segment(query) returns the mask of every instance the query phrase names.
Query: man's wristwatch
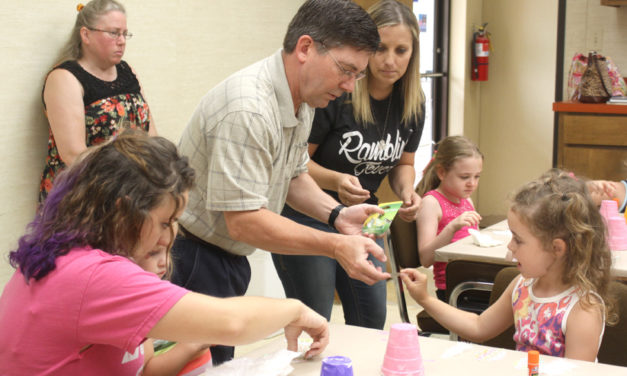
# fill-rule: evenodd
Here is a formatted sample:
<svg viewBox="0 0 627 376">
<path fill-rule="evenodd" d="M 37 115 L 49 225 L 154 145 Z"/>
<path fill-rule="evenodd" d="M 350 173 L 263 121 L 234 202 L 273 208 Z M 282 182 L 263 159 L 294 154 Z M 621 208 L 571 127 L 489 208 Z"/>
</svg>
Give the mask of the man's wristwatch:
<svg viewBox="0 0 627 376">
<path fill-rule="evenodd" d="M 328 219 L 328 225 L 336 230 L 335 226 L 335 222 L 337 218 L 339 215 L 340 211 L 346 207 L 346 206 L 341 204 L 337 206 L 331 211 L 331 212 Z"/>
</svg>

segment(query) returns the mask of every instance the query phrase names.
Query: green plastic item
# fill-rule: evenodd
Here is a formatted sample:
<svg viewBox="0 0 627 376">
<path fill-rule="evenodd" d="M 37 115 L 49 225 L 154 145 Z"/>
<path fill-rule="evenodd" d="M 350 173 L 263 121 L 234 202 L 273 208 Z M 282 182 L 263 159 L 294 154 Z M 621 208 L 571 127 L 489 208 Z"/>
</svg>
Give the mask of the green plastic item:
<svg viewBox="0 0 627 376">
<path fill-rule="evenodd" d="M 176 342 L 158 339 L 153 341 L 154 353 L 155 356 L 166 352 L 173 348 L 176 344 Z"/>
<path fill-rule="evenodd" d="M 388 230 L 396 214 L 402 205 L 402 201 L 396 201 L 392 202 L 384 203 L 378 205 L 386 212 L 382 214 L 376 213 L 368 217 L 364 223 L 362 231 L 367 234 L 372 234 L 377 236 L 381 236 L 385 234 Z"/>
</svg>

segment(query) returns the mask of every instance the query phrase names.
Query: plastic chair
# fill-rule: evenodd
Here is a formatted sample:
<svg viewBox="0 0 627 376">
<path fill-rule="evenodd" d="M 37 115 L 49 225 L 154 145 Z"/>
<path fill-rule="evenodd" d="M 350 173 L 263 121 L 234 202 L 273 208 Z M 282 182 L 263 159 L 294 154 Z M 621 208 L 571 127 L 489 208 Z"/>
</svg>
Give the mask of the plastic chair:
<svg viewBox="0 0 627 376">
<path fill-rule="evenodd" d="M 494 279 L 493 289 L 490 294 L 489 303 L 491 305 L 499 298 L 513 279 L 520 273 L 516 267 L 509 266 L 500 270 L 496 275 Z M 514 331 L 514 325 L 513 325 L 497 336 L 484 342 L 483 345 L 508 349 L 515 350 L 515 343 L 513 339 Z"/>
<path fill-rule="evenodd" d="M 407 222 L 397 217 L 392 221 L 385 245 L 389 246 L 386 252 L 389 256 L 389 260 L 392 271 L 392 276 L 395 288 L 400 316 L 403 321 L 410 324 L 404 292 L 404 287 L 402 282 L 398 273 L 402 268 L 416 268 L 421 266 L 418 251 L 416 221 Z M 421 332 L 445 334 L 449 332 L 436 321 L 424 310 L 417 314 L 417 322 Z"/>
<path fill-rule="evenodd" d="M 447 299 L 450 304 L 458 308 L 479 313 L 489 305 L 489 292 L 492 288 L 492 283 L 498 271 L 508 265 L 461 260 L 455 260 L 447 263 Z M 416 221 L 406 222 L 397 217 L 392 223 L 386 244 L 391 266 L 400 315 L 403 322 L 410 322 L 408 315 L 403 285 L 398 273 L 402 268 L 416 268 L 421 266 L 418 250 Z M 450 332 L 442 326 L 424 310 L 417 314 L 418 325 L 423 332 L 446 334 Z M 457 340 L 457 334 L 450 333 L 451 339 Z"/>
<path fill-rule="evenodd" d="M 446 267 L 446 283 L 447 289 L 446 294 L 449 304 L 463 310 L 479 314 L 489 307 L 490 303 L 490 298 L 496 276 L 501 270 L 511 264 L 489 263 L 485 262 L 462 260 L 451 260 Z M 454 341 L 459 339 L 456 333 L 450 332 L 450 339 Z"/>
<path fill-rule="evenodd" d="M 603 338 L 598 355 L 598 362 L 605 363 L 625 367 L 627 367 L 627 358 L 625 355 L 625 350 L 627 347 L 627 285 L 617 281 L 611 281 L 610 290 L 615 297 L 619 316 L 619 322 L 613 326 L 606 326 Z"/>
<path fill-rule="evenodd" d="M 398 274 L 402 268 L 416 268 L 421 266 L 418 255 L 417 240 L 416 221 L 406 222 L 396 216 L 390 227 L 385 244 L 387 247 L 386 252 L 389 256 L 389 260 L 392 271 L 392 278 L 394 283 L 400 316 L 403 321 L 410 324 L 404 292 L 404 286 Z"/>
</svg>

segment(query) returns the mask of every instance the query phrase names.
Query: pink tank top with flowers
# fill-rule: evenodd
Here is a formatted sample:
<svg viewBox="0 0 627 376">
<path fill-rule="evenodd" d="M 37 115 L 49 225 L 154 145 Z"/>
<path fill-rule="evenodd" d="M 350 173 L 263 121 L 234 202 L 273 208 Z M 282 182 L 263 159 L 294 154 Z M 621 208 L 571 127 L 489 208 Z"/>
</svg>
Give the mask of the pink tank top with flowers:
<svg viewBox="0 0 627 376">
<path fill-rule="evenodd" d="M 537 297 L 533 294 L 533 286 L 535 279 L 525 279 L 521 276 L 516 283 L 512 296 L 512 303 L 514 315 L 515 333 L 513 338 L 516 343 L 516 350 L 523 351 L 536 350 L 543 354 L 560 357 L 564 357 L 565 351 L 565 337 L 568 317 L 572 309 L 579 300 L 578 290 L 573 286 L 555 296 L 543 298 Z M 603 302 L 602 298 L 592 291 L 599 301 Z M 600 345 L 603 334 L 602 330 L 599 340 Z"/>
<path fill-rule="evenodd" d="M 438 202 L 442 211 L 442 216 L 438 224 L 437 234 L 439 235 L 446 225 L 466 211 L 473 211 L 475 210 L 469 199 L 461 199 L 459 203 L 454 203 L 436 190 L 432 190 L 424 194 L 424 196 L 433 196 Z M 436 287 L 441 290 L 446 290 L 446 278 L 445 276 L 446 262 L 435 262 L 433 270 Z M 465 237 L 469 236 L 468 230 L 472 228 L 478 229 L 478 225 L 474 226 L 467 226 L 463 227 L 455 233 L 451 241 L 451 243 L 455 242 Z"/>
</svg>

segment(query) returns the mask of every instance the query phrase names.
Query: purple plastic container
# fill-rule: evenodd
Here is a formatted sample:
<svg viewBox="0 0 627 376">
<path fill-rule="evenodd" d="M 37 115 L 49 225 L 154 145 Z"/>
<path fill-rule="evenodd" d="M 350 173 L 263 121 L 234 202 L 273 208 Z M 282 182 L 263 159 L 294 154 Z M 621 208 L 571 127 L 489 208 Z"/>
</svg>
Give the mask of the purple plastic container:
<svg viewBox="0 0 627 376">
<path fill-rule="evenodd" d="M 322 364 L 320 376 L 353 376 L 353 371 L 352 362 L 350 358 L 343 356 L 330 356 L 323 359 Z"/>
</svg>

